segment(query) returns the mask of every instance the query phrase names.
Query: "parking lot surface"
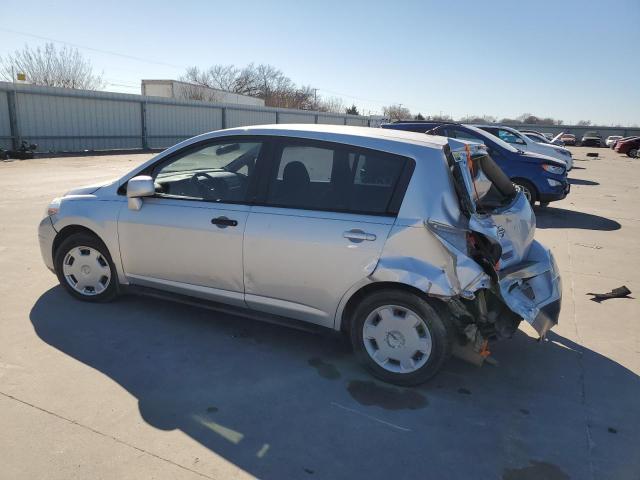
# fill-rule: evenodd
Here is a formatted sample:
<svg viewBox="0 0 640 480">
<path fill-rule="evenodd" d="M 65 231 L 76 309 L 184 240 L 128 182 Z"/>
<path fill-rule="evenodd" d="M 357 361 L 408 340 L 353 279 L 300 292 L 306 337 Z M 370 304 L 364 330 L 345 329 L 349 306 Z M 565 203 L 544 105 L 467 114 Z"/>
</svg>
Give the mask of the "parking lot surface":
<svg viewBox="0 0 640 480">
<path fill-rule="evenodd" d="M 487 479 L 640 479 L 640 235 L 640 163 L 607 149 L 573 148 L 575 160 L 570 197 L 536 212 L 538 227 L 535 237 L 553 249 L 563 277 L 563 304 L 559 324 L 544 342 L 537 342 L 532 330 L 524 325 L 514 338 L 491 346 L 499 365 L 476 367 L 454 358 L 434 380 L 417 388 L 401 389 L 375 381 L 357 365 L 346 347 L 335 339 L 151 298 L 123 297 L 113 303 L 96 305 L 73 300 L 41 262 L 36 227 L 49 201 L 70 188 L 119 176 L 150 156 L 134 155 L 58 158 L 0 162 L 0 479 L 150 478 L 171 479 L 289 478 L 294 479 L 470 478 Z M 606 292 L 623 284 L 632 290 L 631 298 L 592 302 L 587 292 Z M 589 151 L 599 152 L 599 159 L 585 157 Z"/>
</svg>

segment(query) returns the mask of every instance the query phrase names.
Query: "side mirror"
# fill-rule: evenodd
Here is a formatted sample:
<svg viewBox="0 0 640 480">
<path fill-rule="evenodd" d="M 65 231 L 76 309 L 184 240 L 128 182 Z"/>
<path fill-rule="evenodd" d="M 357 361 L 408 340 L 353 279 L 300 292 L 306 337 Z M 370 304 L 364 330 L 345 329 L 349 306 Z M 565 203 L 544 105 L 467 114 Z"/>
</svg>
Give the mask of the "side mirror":
<svg viewBox="0 0 640 480">
<path fill-rule="evenodd" d="M 128 208 L 132 210 L 139 210 L 142 206 L 142 197 L 151 196 L 155 194 L 155 186 L 152 177 L 148 176 L 138 176 L 128 180 L 127 186 Z"/>
</svg>

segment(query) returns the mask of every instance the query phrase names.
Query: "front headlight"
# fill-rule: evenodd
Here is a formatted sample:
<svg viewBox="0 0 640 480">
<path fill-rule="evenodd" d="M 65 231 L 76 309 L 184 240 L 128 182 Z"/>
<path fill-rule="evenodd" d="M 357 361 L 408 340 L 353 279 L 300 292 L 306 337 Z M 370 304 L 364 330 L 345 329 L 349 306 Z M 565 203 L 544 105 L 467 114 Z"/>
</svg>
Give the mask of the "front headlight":
<svg viewBox="0 0 640 480">
<path fill-rule="evenodd" d="M 542 168 L 547 172 L 559 175 L 563 174 L 565 171 L 564 167 L 548 164 L 542 164 Z"/>
<path fill-rule="evenodd" d="M 60 207 L 61 199 L 60 197 L 55 197 L 50 203 L 47 208 L 46 213 L 47 216 L 51 216 L 55 215 L 60 212 L 59 211 Z"/>
</svg>

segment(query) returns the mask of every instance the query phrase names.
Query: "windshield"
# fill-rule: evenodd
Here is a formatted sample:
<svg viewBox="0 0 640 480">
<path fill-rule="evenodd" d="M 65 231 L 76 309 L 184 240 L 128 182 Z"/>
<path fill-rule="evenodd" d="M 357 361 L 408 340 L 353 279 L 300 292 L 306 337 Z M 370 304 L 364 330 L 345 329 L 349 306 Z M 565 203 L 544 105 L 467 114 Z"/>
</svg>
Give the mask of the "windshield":
<svg viewBox="0 0 640 480">
<path fill-rule="evenodd" d="M 471 126 L 465 125 L 465 127 L 477 134 L 495 143 L 501 147 L 513 153 L 521 152 L 517 149 L 511 145 L 505 142 L 499 138 L 479 128 Z"/>
<path fill-rule="evenodd" d="M 528 134 L 525 134 L 528 138 L 535 142 L 542 143 L 549 143 L 547 139 L 539 135 L 530 133 L 526 133 Z"/>
</svg>

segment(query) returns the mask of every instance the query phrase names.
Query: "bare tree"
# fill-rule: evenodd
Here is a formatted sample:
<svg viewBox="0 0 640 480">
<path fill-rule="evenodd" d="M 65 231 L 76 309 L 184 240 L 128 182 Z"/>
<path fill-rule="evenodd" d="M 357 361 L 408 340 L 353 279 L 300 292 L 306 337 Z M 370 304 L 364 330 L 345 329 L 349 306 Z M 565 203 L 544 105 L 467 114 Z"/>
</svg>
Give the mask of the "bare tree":
<svg viewBox="0 0 640 480">
<path fill-rule="evenodd" d="M 395 105 L 391 105 L 383 108 L 383 112 L 384 116 L 389 118 L 391 120 L 402 120 L 411 118 L 411 113 L 409 109 L 400 105 L 399 103 Z"/>
<path fill-rule="evenodd" d="M 579 126 L 589 126 L 591 125 L 591 121 L 589 120 L 581 120 L 576 124 Z"/>
<path fill-rule="evenodd" d="M 486 115 L 481 116 L 475 115 L 468 115 L 457 120 L 461 123 L 471 123 L 469 124 L 478 123 L 497 123 L 497 118 L 492 116 Z"/>
<path fill-rule="evenodd" d="M 323 112 L 338 113 L 342 114 L 345 110 L 344 104 L 342 99 L 337 97 L 331 97 L 327 98 L 323 98 L 319 100 L 317 106 L 316 110 Z"/>
<path fill-rule="evenodd" d="M 53 43 L 46 43 L 43 48 L 39 47 L 33 49 L 28 46 L 0 58 L 0 77 L 6 80 L 13 81 L 18 73 L 24 73 L 28 82 L 38 85 L 79 89 L 97 90 L 104 88 L 105 84 L 101 75 L 94 74 L 92 65 L 89 60 L 83 57 L 77 49 L 65 46 L 57 50 Z"/>
</svg>

